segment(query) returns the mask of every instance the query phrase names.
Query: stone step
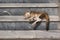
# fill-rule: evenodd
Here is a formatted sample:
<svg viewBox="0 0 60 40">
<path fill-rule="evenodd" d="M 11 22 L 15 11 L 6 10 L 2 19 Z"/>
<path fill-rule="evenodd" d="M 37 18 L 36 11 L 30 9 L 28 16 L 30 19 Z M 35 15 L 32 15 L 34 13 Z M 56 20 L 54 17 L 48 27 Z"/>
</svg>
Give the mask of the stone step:
<svg viewBox="0 0 60 40">
<path fill-rule="evenodd" d="M 55 3 L 0 3 L 0 7 L 59 7 L 59 5 Z"/>
<path fill-rule="evenodd" d="M 7 31 L 3 30 L 0 30 L 0 39 L 12 39 L 10 40 L 19 39 L 17 40 L 21 39 L 25 40 L 23 39 L 28 40 L 26 39 L 31 40 L 29 39 L 33 40 L 32 39 L 36 40 L 40 40 L 41 38 L 41 40 L 46 39 L 50 40 L 51 39 L 60 39 L 60 30 L 51 30 L 47 31 L 43 30 L 25 30 L 27 31 L 22 30 L 18 30 L 14 31 L 16 30 L 10 31 L 12 30 L 5 30 Z"/>
</svg>

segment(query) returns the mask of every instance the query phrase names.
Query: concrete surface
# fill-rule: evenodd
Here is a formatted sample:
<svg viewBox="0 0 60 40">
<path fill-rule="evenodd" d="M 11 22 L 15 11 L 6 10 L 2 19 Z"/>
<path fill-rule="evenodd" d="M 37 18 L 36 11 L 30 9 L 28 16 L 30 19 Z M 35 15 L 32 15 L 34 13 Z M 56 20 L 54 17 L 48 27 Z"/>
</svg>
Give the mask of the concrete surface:
<svg viewBox="0 0 60 40">
<path fill-rule="evenodd" d="M 14 39 L 21 38 L 26 39 L 30 38 L 28 39 L 39 38 L 37 39 L 42 38 L 46 38 L 53 39 L 51 38 L 56 39 L 60 39 L 60 30 L 51 30 L 47 31 L 43 30 L 11 30 L 13 31 L 9 30 L 7 30 L 3 31 L 5 30 L 0 30 L 0 39 L 12 39 L 16 38 Z"/>
<path fill-rule="evenodd" d="M 58 2 L 58 0 L 0 0 L 0 3 L 54 3 Z"/>
<path fill-rule="evenodd" d="M 25 20 L 24 17 L 24 16 L 0 16 L 0 21 L 27 21 L 29 20 Z M 59 18 L 59 16 L 48 16 L 50 17 L 50 21 L 60 21 Z M 46 21 L 45 19 L 44 21 Z"/>
<path fill-rule="evenodd" d="M 58 4 L 54 3 L 0 3 L 0 7 L 58 7 Z"/>
</svg>

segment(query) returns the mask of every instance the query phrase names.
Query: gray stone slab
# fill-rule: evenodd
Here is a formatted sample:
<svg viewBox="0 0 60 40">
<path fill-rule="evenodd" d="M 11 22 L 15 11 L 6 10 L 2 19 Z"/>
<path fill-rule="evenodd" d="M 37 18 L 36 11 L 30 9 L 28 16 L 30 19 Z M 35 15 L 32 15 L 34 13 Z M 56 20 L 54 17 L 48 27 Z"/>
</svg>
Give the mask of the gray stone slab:
<svg viewBox="0 0 60 40">
<path fill-rule="evenodd" d="M 0 30 L 32 30 L 33 29 L 32 25 L 28 22 L 0 22 Z M 60 30 L 60 26 L 59 27 L 58 23 L 60 24 L 60 22 L 54 22 L 50 22 L 49 30 Z M 36 30 L 46 30 L 46 26 L 45 22 L 43 22 L 38 26 L 37 26 Z"/>
<path fill-rule="evenodd" d="M 14 31 L 0 31 L 0 38 L 34 38 L 35 36 L 35 35 L 34 31 L 16 31 L 12 30 Z"/>
<path fill-rule="evenodd" d="M 5 16 L 6 15 L 7 17 L 8 13 L 4 13 L 3 11 L 7 11 L 8 12 L 12 15 L 20 15 L 18 16 L 23 15 L 25 15 L 23 14 L 27 11 L 44 11 L 48 13 L 50 15 L 58 15 L 58 8 L 55 7 L 51 8 L 47 8 L 35 7 L 31 8 L 33 7 L 21 7 L 13 8 L 15 7 L 11 8 L 13 7 L 9 8 L 0 8 L 0 16 Z"/>
<path fill-rule="evenodd" d="M 25 16 L 0 16 L 0 21 L 27 21 L 29 20 L 25 20 L 24 17 Z M 57 16 L 48 16 L 50 17 L 50 21 L 59 21 L 59 17 Z M 45 21 L 45 20 L 44 19 L 44 21 Z"/>
<path fill-rule="evenodd" d="M 0 30 L 0 39 L 7 39 L 20 38 L 26 38 L 24 39 L 28 38 L 32 39 L 33 38 L 50 38 L 51 40 L 51 38 L 55 39 L 59 39 L 60 37 L 60 31 L 55 31 L 57 30 L 52 31 L 54 30 L 48 31 L 41 30 L 43 31 L 39 30 L 32 30 L 22 31 L 24 30 L 20 31 L 19 30 L 17 31 L 13 31 L 15 30 L 11 31 L 12 30 L 9 31 L 5 30 L 7 31 L 4 31 Z"/>
<path fill-rule="evenodd" d="M 0 3 L 55 3 L 59 0 L 0 0 Z"/>
<path fill-rule="evenodd" d="M 0 3 L 0 7 L 58 7 L 58 4 L 54 3 Z"/>
<path fill-rule="evenodd" d="M 36 38 L 52 38 L 50 39 L 55 38 L 60 38 L 60 32 L 54 31 L 47 31 L 49 32 L 45 31 L 35 31 L 36 35 Z"/>
</svg>

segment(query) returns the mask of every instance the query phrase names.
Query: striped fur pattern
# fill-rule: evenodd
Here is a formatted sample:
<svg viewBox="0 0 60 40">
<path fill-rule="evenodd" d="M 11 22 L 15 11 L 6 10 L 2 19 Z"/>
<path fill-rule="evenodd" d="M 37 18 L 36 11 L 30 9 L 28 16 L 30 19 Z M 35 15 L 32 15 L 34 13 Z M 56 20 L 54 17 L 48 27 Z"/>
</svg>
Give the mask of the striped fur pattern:
<svg viewBox="0 0 60 40">
<path fill-rule="evenodd" d="M 39 22 L 40 20 L 40 22 L 44 19 L 46 19 L 46 28 L 47 32 L 49 29 L 49 25 L 50 21 L 48 13 L 44 12 L 40 12 L 32 11 L 27 11 L 27 13 L 26 11 L 24 15 L 25 19 L 29 19 L 29 23 L 33 23 L 32 24 L 34 27 L 35 30 L 38 25 L 37 22 Z M 36 25 L 37 25 L 37 26 L 36 27 Z"/>
</svg>

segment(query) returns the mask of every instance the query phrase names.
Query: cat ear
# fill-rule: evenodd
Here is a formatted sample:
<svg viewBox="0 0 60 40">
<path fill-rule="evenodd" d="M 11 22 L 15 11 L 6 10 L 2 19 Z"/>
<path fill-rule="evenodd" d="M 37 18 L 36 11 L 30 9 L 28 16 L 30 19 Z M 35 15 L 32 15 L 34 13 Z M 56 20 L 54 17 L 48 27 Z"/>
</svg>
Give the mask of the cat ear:
<svg viewBox="0 0 60 40">
<path fill-rule="evenodd" d="M 27 12 L 27 16 L 31 15 L 30 14 L 30 12 Z"/>
</svg>

